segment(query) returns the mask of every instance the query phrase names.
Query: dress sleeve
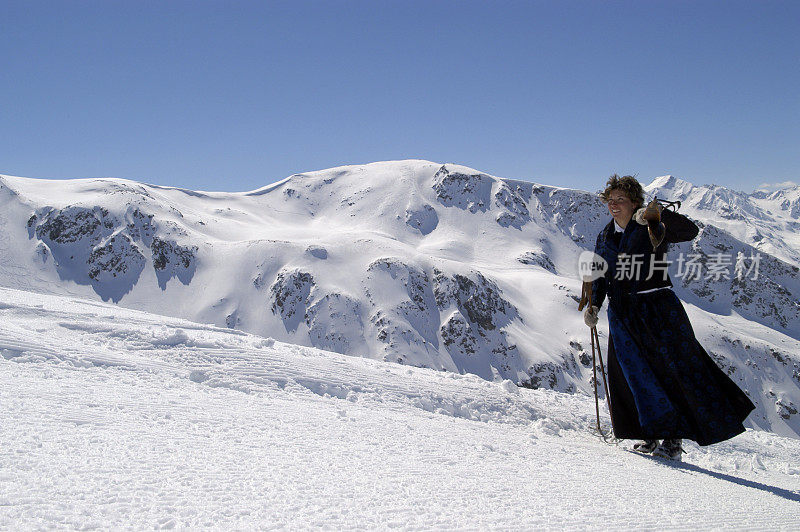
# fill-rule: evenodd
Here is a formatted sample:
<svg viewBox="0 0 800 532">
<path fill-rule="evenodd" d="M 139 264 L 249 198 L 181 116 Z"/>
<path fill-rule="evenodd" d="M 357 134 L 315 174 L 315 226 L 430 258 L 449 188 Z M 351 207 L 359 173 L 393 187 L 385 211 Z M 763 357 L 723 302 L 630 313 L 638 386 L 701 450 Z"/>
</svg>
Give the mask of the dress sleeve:
<svg viewBox="0 0 800 532">
<path fill-rule="evenodd" d="M 666 228 L 665 241 L 669 243 L 675 243 L 693 240 L 699 232 L 697 225 L 685 216 L 667 209 L 663 209 L 661 215 L 661 219 Z"/>
<path fill-rule="evenodd" d="M 597 279 L 592 282 L 592 305 L 600 309 L 606 297 L 607 291 L 607 280 L 604 276 Z M 602 245 L 601 241 L 603 234 L 601 231 L 597 238 L 595 249 L 595 253 L 600 254 Z"/>
</svg>

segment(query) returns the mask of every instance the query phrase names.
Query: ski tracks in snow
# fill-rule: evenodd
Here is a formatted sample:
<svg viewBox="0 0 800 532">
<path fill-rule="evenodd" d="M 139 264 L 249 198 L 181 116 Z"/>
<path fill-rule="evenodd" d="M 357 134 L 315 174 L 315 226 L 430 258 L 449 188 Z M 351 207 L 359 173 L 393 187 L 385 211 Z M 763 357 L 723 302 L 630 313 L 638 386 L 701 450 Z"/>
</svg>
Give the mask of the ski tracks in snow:
<svg viewBox="0 0 800 532">
<path fill-rule="evenodd" d="M 0 433 L 0 528 L 63 527 L 71 528 L 276 527 L 444 529 L 576 528 L 673 529 L 718 528 L 794 529 L 800 505 L 800 442 L 754 430 L 725 443 L 705 448 L 690 444 L 683 465 L 633 455 L 591 437 L 586 429 L 594 418 L 592 398 L 540 390 L 521 390 L 509 382 L 492 383 L 474 377 L 355 358 L 282 343 L 234 331 L 78 300 L 0 289 L 0 406 L 4 412 Z"/>
<path fill-rule="evenodd" d="M 0 330 L 0 351 L 5 359 L 29 362 L 53 361 L 73 367 L 116 367 L 141 371 L 161 371 L 187 377 L 196 383 L 254 393 L 277 389 L 309 392 L 325 397 L 335 397 L 353 402 L 368 401 L 392 405 L 411 405 L 427 411 L 475 420 L 525 424 L 543 417 L 548 403 L 564 401 L 548 393 L 529 391 L 537 396 L 537 400 L 522 400 L 518 388 L 511 383 L 492 383 L 469 374 L 464 375 L 409 367 L 347 356 L 288 344 L 211 326 L 201 326 L 178 319 L 158 317 L 126 310 L 123 316 L 100 314 L 92 311 L 72 316 L 58 309 L 33 306 L 14 306 L 4 303 L 8 326 Z M 550 421 L 556 428 L 575 428 L 590 423 L 588 417 L 579 415 L 575 420 Z M 17 316 L 20 321 L 14 324 L 12 316 Z"/>
</svg>

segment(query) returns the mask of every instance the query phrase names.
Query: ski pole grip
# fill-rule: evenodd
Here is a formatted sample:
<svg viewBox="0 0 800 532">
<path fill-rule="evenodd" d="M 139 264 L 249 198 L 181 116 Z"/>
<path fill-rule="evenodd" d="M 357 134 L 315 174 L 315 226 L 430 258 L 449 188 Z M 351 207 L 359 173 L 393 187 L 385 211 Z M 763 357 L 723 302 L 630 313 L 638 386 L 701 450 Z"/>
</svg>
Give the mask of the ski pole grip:
<svg viewBox="0 0 800 532">
<path fill-rule="evenodd" d="M 578 310 L 581 311 L 585 308 L 587 303 L 591 309 L 592 303 L 592 281 L 584 281 L 582 284 L 582 288 L 581 301 L 580 299 Z"/>
</svg>

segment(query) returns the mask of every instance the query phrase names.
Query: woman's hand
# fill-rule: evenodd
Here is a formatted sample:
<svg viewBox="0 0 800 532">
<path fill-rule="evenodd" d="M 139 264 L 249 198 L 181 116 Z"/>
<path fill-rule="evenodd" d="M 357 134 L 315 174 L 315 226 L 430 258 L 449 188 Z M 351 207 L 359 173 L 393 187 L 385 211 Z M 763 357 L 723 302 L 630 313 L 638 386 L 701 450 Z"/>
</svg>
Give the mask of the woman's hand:
<svg viewBox="0 0 800 532">
<path fill-rule="evenodd" d="M 591 328 L 595 327 L 599 320 L 599 308 L 595 306 L 591 306 L 586 308 L 584 312 L 584 321 L 587 326 Z"/>
<path fill-rule="evenodd" d="M 659 224 L 661 217 L 661 212 L 663 208 L 657 200 L 653 200 L 645 207 L 638 209 L 634 214 L 633 218 L 639 225 L 647 225 L 652 222 L 655 226 Z"/>
</svg>

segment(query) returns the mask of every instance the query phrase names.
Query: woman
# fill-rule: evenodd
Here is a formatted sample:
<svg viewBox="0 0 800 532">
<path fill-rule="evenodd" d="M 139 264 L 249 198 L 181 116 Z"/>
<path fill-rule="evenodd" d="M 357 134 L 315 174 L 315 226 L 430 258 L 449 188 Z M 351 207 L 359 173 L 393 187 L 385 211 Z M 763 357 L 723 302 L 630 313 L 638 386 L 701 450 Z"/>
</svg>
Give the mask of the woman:
<svg viewBox="0 0 800 532">
<path fill-rule="evenodd" d="M 645 209 L 643 189 L 634 177 L 613 175 L 601 195 L 613 219 L 598 235 L 595 252 L 608 261 L 609 267 L 604 276 L 593 282 L 594 305 L 585 310 L 584 319 L 588 326 L 596 326 L 599 308 L 607 295 L 609 300 L 608 384 L 612 423 L 617 438 L 644 440 L 634 445 L 634 450 L 680 461 L 683 437 L 704 445 L 713 444 L 730 438 L 744 431 L 742 423 L 755 406 L 713 361 L 696 339 L 684 308 L 671 289 L 672 284 L 664 266 L 668 244 L 692 240 L 698 233 L 698 227 L 686 217 L 652 202 Z M 663 236 L 663 241 L 651 240 L 648 218 L 658 238 Z"/>
</svg>

